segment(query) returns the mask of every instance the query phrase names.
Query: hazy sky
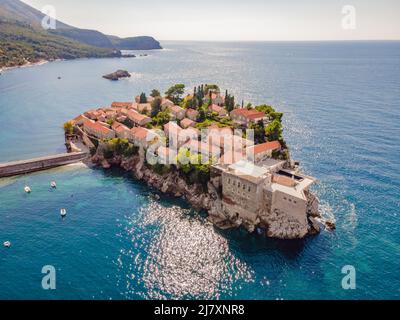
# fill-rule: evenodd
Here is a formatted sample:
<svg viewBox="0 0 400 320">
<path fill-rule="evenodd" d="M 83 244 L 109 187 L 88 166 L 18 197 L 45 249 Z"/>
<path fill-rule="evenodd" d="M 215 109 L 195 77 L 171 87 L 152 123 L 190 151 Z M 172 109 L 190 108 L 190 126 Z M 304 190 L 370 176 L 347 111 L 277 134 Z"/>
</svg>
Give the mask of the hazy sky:
<svg viewBox="0 0 400 320">
<path fill-rule="evenodd" d="M 160 40 L 220 40 L 224 41 L 235 40 L 307 40 L 400 39 L 400 0 L 213 0 L 144 0 L 140 1 L 134 0 L 23 0 L 27 3 L 39 9 L 46 5 L 52 5 L 56 8 L 57 18 L 62 21 L 78 27 L 96 29 L 105 33 L 121 36 L 150 35 Z M 355 8 L 356 18 L 355 29 L 343 29 L 342 24 L 342 7 L 350 4 Z"/>
</svg>

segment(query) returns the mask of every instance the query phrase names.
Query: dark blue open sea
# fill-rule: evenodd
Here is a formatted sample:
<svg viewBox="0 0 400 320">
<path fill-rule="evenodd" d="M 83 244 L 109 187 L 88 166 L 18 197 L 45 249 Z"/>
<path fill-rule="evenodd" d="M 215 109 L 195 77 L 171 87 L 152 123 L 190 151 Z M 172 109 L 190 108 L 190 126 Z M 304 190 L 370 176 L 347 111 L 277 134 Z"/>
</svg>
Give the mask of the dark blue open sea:
<svg viewBox="0 0 400 320">
<path fill-rule="evenodd" d="M 367 299 L 400 298 L 400 42 L 248 43 L 164 42 L 165 50 L 149 52 L 149 56 L 130 59 L 96 59 L 54 62 L 40 66 L 6 71 L 0 77 L 0 162 L 60 152 L 64 151 L 62 123 L 88 109 L 107 105 L 114 100 L 130 100 L 138 93 L 156 88 L 163 91 L 173 83 L 185 83 L 189 88 L 198 83 L 216 83 L 231 90 L 239 100 L 272 104 L 285 113 L 285 135 L 295 159 L 301 161 L 304 171 L 319 178 L 314 190 L 320 198 L 323 214 L 337 219 L 337 230 L 299 241 L 279 241 L 267 239 L 238 230 L 221 232 L 205 222 L 205 216 L 192 211 L 184 201 L 164 197 L 156 203 L 149 196 L 152 190 L 120 171 L 106 171 L 75 165 L 20 177 L 0 180 L 0 243 L 12 241 L 11 249 L 0 247 L 0 299 L 129 299 L 200 298 L 223 299 Z M 57 271 L 57 289 L 45 292 L 41 287 L 43 265 L 54 265 Z M 343 290 L 341 268 L 346 265 L 353 265 L 357 271 L 356 290 Z M 117 69 L 125 69 L 133 73 L 132 78 L 113 83 L 100 77 Z M 68 216 L 63 222 L 58 213 L 61 207 L 68 208 Z M 27 196 L 23 191 L 24 184 L 29 184 L 34 192 Z M 50 180 L 58 180 L 56 192 L 49 189 Z"/>
</svg>

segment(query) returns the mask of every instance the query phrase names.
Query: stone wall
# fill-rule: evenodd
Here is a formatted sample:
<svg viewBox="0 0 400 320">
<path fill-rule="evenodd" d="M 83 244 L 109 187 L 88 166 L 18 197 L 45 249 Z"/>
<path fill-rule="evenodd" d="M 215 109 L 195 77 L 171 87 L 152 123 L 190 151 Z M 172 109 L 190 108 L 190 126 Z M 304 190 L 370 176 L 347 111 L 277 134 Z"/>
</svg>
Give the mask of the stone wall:
<svg viewBox="0 0 400 320">
<path fill-rule="evenodd" d="M 87 153 L 81 152 L 74 153 L 68 153 L 26 160 L 10 162 L 6 163 L 0 164 L 0 178 L 3 177 L 13 176 L 47 169 L 55 167 L 73 163 L 81 161 L 87 157 Z"/>
</svg>

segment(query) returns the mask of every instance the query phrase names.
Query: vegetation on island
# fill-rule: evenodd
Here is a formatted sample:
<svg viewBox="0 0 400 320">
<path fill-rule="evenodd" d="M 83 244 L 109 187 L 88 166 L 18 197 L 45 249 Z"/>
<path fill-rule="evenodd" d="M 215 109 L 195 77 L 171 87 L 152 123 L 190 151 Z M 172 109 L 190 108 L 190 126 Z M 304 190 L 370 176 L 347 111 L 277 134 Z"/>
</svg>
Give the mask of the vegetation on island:
<svg viewBox="0 0 400 320">
<path fill-rule="evenodd" d="M 284 148 L 272 154 L 272 158 L 285 160 L 289 159 L 289 153 L 285 142 L 283 138 L 282 113 L 276 111 L 272 106 L 264 104 L 253 106 L 249 103 L 244 107 L 244 100 L 241 105 L 235 103 L 235 97 L 226 90 L 225 95 L 221 95 L 219 87 L 214 84 L 201 85 L 194 87 L 193 93 L 185 95 L 185 84 L 176 84 L 167 89 L 163 98 L 158 89 L 153 89 L 149 95 L 153 98 L 149 100 L 145 92 L 141 93 L 137 99 L 141 103 L 150 103 L 151 108 L 141 111 L 151 117 L 152 121 L 146 124 L 146 128 L 164 130 L 163 126 L 174 118 L 169 108 L 162 106 L 165 98 L 169 99 L 184 109 L 192 108 L 198 112 L 195 128 L 204 129 L 211 126 L 224 127 L 243 130 L 243 137 L 247 138 L 245 129 L 253 129 L 254 135 L 254 143 L 259 144 L 278 140 Z M 198 183 L 205 187 L 210 179 L 211 166 L 217 161 L 212 157 L 202 164 L 203 156 L 200 154 L 192 154 L 188 148 L 181 148 L 176 157 L 176 165 L 151 164 L 146 162 L 146 165 L 158 174 L 162 175 L 177 169 L 188 183 Z M 130 143 L 128 139 L 114 138 L 112 139 L 102 139 L 101 144 L 94 142 L 95 146 L 101 146 L 105 159 L 111 159 L 116 156 L 122 156 L 126 157 L 137 155 L 139 148 Z M 264 113 L 264 119 L 256 122 L 242 123 L 235 120 L 231 113 L 232 109 L 241 109 L 241 107 Z M 217 98 L 219 107 L 227 110 L 226 115 L 220 115 L 209 107 Z M 74 127 L 72 122 L 66 122 L 64 126 L 65 133 L 72 133 Z M 124 120 L 120 120 L 129 128 L 136 126 L 128 116 Z M 110 126 L 117 120 L 110 118 L 105 121 Z M 181 120 L 177 120 L 179 126 Z M 166 140 L 168 147 L 168 136 Z"/>
<path fill-rule="evenodd" d="M 194 183 L 198 183 L 205 187 L 210 179 L 210 175 L 211 165 L 216 162 L 211 158 L 204 161 L 204 157 L 200 154 L 191 154 L 189 149 L 185 148 L 181 148 L 178 153 L 177 158 L 177 162 L 178 166 L 184 175 L 183 175 L 187 182 L 192 184 Z"/>
<path fill-rule="evenodd" d="M 72 122 L 70 121 L 66 121 L 68 122 L 65 122 L 63 126 L 65 134 L 67 134 L 72 135 L 74 131 L 74 126 Z"/>
<path fill-rule="evenodd" d="M 194 87 L 192 93 L 185 96 L 185 84 L 175 84 L 165 91 L 166 98 L 170 100 L 184 109 L 190 108 L 199 112 L 196 121 L 196 129 L 204 129 L 213 125 L 216 125 L 221 128 L 225 127 L 242 129 L 246 129 L 233 121 L 230 116 L 222 117 L 217 113 L 209 110 L 212 103 L 211 94 L 216 93 L 220 96 L 220 89 L 218 85 L 214 84 L 204 84 Z M 268 121 L 259 121 L 255 123 L 250 123 L 247 129 L 254 129 L 254 134 L 255 144 L 278 140 L 284 146 L 284 150 L 273 154 L 273 158 L 288 159 L 289 155 L 283 138 L 282 113 L 276 111 L 272 106 L 264 104 L 255 106 L 249 103 L 245 107 L 244 100 L 241 106 L 235 103 L 235 97 L 226 90 L 221 106 L 229 113 L 234 109 L 243 107 L 250 110 L 254 109 L 265 114 Z M 177 166 L 189 183 L 198 183 L 206 185 L 210 177 L 210 169 L 215 159 L 210 159 L 207 163 L 201 164 L 201 154 L 191 155 L 188 149 L 182 148 L 179 152 L 177 158 Z M 152 119 L 152 123 L 146 126 L 150 128 L 163 129 L 163 125 L 167 124 L 172 118 L 169 109 L 162 110 L 161 106 L 162 102 L 162 98 L 159 89 L 153 89 L 149 95 L 154 98 L 151 103 L 151 112 L 146 112 Z M 167 173 L 172 169 L 173 165 L 153 165 L 152 168 L 156 173 L 161 174 Z M 148 100 L 146 94 L 142 93 L 140 96 L 140 102 L 144 104 Z M 184 159 L 190 159 L 193 161 L 181 161 Z"/>
<path fill-rule="evenodd" d="M 185 86 L 184 84 L 175 84 L 175 85 L 169 88 L 165 93 L 167 98 L 171 100 L 173 102 L 178 105 L 182 102 L 182 100 L 181 96 L 184 94 Z"/>
<path fill-rule="evenodd" d="M 129 157 L 135 155 L 139 154 L 138 153 L 139 148 L 130 143 L 129 143 L 128 139 L 118 138 L 113 138 L 111 139 L 104 139 L 102 140 L 103 144 L 103 154 L 106 159 L 110 159 L 114 157 L 115 156 L 122 156 Z"/>
</svg>

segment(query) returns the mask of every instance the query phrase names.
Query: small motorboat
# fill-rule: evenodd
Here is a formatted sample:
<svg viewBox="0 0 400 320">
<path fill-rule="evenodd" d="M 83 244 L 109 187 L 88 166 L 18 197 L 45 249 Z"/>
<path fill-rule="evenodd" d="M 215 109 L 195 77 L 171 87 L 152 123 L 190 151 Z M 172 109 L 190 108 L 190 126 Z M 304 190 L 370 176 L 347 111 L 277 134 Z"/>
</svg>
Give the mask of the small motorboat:
<svg viewBox="0 0 400 320">
<path fill-rule="evenodd" d="M 265 234 L 265 229 L 259 227 L 255 230 L 257 230 L 257 234 L 260 235 L 261 235 Z"/>
<path fill-rule="evenodd" d="M 31 193 L 31 188 L 29 186 L 25 186 L 24 190 L 26 194 L 27 193 Z"/>
<path fill-rule="evenodd" d="M 50 185 L 51 185 L 51 188 L 56 189 L 57 187 L 57 185 L 55 181 L 52 181 Z"/>
<path fill-rule="evenodd" d="M 64 208 L 60 210 L 60 213 L 61 217 L 65 217 L 67 214 L 66 208 L 65 210 Z"/>
<path fill-rule="evenodd" d="M 151 194 L 150 197 L 152 200 L 159 201 L 160 200 L 160 196 L 157 194 Z"/>
<path fill-rule="evenodd" d="M 11 247 L 11 242 L 9 241 L 5 241 L 7 242 L 4 242 L 3 246 L 4 244 L 4 247 L 9 248 Z"/>
</svg>

